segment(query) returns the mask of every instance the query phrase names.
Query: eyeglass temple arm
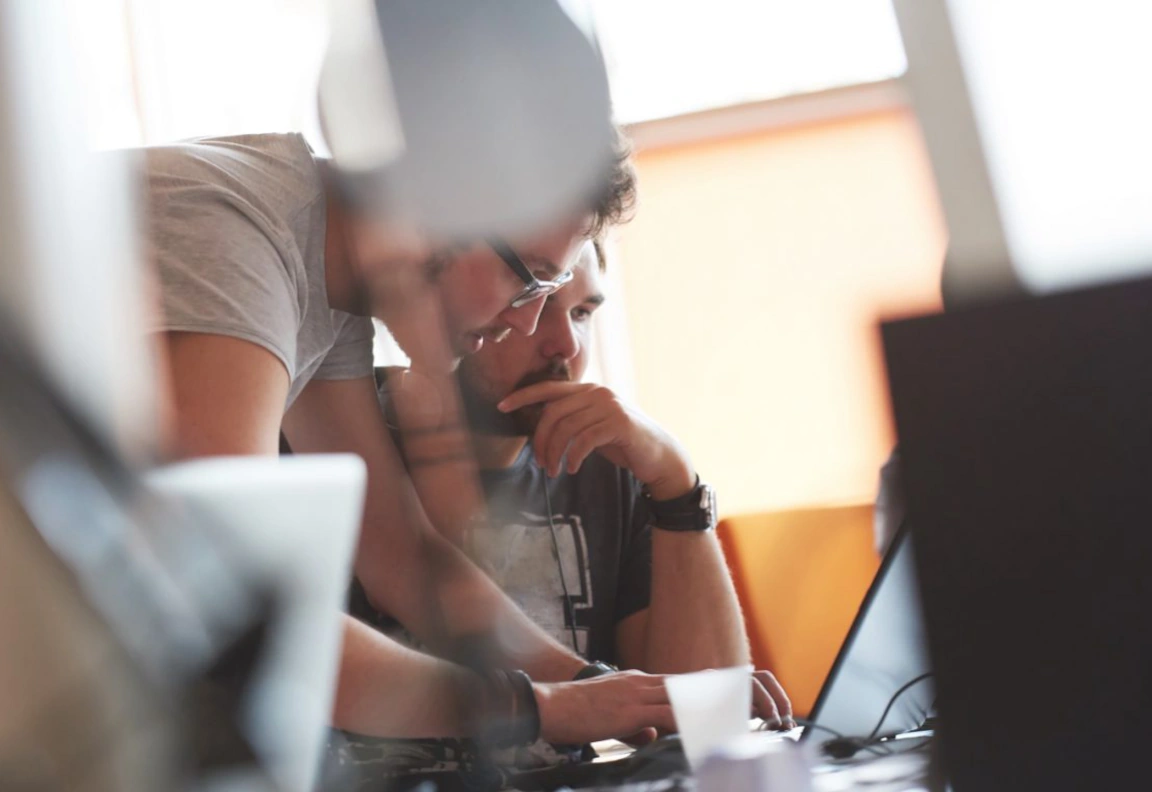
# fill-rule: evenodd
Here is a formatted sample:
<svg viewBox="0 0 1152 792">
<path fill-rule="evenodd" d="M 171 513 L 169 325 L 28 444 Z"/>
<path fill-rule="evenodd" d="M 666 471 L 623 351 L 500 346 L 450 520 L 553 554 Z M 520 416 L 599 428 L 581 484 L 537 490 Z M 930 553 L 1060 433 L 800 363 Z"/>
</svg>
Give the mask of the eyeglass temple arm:
<svg viewBox="0 0 1152 792">
<path fill-rule="evenodd" d="M 489 239 L 488 244 L 502 260 L 525 284 L 530 286 L 536 284 L 537 280 L 527 266 L 507 243 L 499 239 Z"/>
</svg>

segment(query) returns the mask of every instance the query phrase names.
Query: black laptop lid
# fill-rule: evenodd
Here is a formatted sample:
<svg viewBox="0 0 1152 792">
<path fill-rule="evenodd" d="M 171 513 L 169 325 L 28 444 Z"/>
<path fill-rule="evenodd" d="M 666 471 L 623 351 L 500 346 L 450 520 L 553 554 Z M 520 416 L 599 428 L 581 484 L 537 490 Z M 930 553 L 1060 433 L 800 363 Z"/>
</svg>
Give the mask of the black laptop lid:
<svg viewBox="0 0 1152 792">
<path fill-rule="evenodd" d="M 1144 776 L 1152 728 L 1152 374 L 1152 281 L 1141 281 L 887 324 L 883 334 L 930 648 L 936 678 L 943 756 L 955 790 L 1089 789 Z"/>
<path fill-rule="evenodd" d="M 832 667 L 809 717 L 813 727 L 805 729 L 802 739 L 823 742 L 836 735 L 863 738 L 897 733 L 919 727 L 930 714 L 935 697 L 925 641 L 914 562 L 907 527 L 902 527 L 891 544 Z"/>
</svg>

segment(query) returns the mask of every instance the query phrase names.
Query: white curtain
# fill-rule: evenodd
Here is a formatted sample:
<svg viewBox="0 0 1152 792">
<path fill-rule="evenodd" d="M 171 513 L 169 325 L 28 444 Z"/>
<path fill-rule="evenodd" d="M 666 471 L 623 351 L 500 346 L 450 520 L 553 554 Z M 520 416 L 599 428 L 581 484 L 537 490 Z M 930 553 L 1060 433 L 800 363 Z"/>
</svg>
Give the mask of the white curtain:
<svg viewBox="0 0 1152 792">
<path fill-rule="evenodd" d="M 316 144 L 315 88 L 327 35 L 325 0 L 70 0 L 73 45 L 81 78 L 89 97 L 88 135 L 93 148 L 110 148 L 152 144 L 201 135 L 221 135 L 260 131 L 301 130 Z"/>
</svg>

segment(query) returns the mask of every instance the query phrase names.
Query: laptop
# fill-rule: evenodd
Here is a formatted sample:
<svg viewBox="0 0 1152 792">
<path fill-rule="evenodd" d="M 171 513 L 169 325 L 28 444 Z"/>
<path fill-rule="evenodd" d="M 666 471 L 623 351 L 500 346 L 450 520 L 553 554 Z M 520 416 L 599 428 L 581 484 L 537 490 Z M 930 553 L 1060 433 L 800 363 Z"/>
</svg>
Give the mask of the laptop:
<svg viewBox="0 0 1152 792">
<path fill-rule="evenodd" d="M 908 528 L 902 526 L 890 546 L 821 690 L 800 739 L 823 743 L 838 737 L 864 738 L 890 736 L 922 727 L 932 713 L 935 691 L 925 641 L 916 573 Z"/>
<path fill-rule="evenodd" d="M 1152 279 L 1003 303 L 886 324 L 883 335 L 929 645 L 939 697 L 941 755 L 955 790 L 1119 788 L 1147 775 L 1147 752 L 1152 736 L 1152 529 Z"/>
</svg>

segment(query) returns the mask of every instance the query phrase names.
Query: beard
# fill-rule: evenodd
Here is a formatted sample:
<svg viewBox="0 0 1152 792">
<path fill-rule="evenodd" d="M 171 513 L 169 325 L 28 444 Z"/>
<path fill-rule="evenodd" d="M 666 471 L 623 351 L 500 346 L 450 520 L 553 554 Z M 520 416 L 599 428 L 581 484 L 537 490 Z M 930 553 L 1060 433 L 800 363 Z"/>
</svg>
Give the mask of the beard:
<svg viewBox="0 0 1152 792">
<path fill-rule="evenodd" d="M 549 362 L 544 368 L 530 372 L 523 377 L 507 392 L 495 398 L 484 395 L 470 383 L 469 379 L 462 370 L 459 384 L 465 414 L 472 430 L 478 433 L 508 437 L 532 437 L 542 417 L 545 405 L 540 403 L 528 405 L 509 413 L 503 413 L 496 408 L 496 404 L 511 393 L 534 384 L 549 381 L 572 381 L 572 372 L 567 362 L 557 359 Z"/>
</svg>

